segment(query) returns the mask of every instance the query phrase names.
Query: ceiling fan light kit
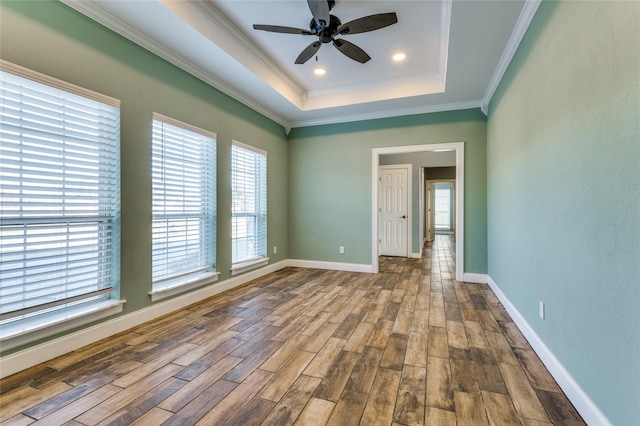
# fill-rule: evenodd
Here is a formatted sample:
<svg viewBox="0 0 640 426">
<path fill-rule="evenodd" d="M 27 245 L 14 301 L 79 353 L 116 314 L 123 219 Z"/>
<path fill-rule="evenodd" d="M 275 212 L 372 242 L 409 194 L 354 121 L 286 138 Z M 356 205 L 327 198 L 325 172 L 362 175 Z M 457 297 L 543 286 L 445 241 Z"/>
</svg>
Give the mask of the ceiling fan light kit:
<svg viewBox="0 0 640 426">
<path fill-rule="evenodd" d="M 258 24 L 254 24 L 253 28 L 257 30 L 289 34 L 308 35 L 315 35 L 318 39 L 307 46 L 295 60 L 295 64 L 303 64 L 313 57 L 323 44 L 331 43 L 342 53 L 351 59 L 364 64 L 372 58 L 367 53 L 356 45 L 344 39 L 338 37 L 351 34 L 357 34 L 377 30 L 397 23 L 397 17 L 394 12 L 377 14 L 362 17 L 342 24 L 341 19 L 329 13 L 335 4 L 334 0 L 306 0 L 313 17 L 310 23 L 309 30 L 283 26 Z"/>
</svg>

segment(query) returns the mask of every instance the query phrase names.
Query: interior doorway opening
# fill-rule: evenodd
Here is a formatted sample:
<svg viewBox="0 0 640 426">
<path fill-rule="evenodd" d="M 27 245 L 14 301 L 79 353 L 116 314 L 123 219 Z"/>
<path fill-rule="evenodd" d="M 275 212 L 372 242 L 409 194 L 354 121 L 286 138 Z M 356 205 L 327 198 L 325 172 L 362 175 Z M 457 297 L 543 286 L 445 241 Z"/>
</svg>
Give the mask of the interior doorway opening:
<svg viewBox="0 0 640 426">
<path fill-rule="evenodd" d="M 459 142 L 448 143 L 377 148 L 372 149 L 372 183 L 371 187 L 372 197 L 372 250 L 371 271 L 376 274 L 379 269 L 378 261 L 380 250 L 379 187 L 379 167 L 381 163 L 381 157 L 390 155 L 432 152 L 453 152 L 455 156 L 455 178 L 456 184 L 453 191 L 454 203 L 453 227 L 455 231 L 456 273 L 456 279 L 463 282 L 464 270 L 464 142 Z M 425 229 L 424 216 L 425 212 L 424 187 L 425 181 L 423 176 L 420 180 L 420 190 L 418 191 L 420 211 L 416 225 L 413 229 L 417 239 L 421 244 L 424 238 L 417 238 L 424 235 Z M 422 177 L 424 169 L 420 168 Z"/>
<path fill-rule="evenodd" d="M 436 234 L 447 234 L 452 235 L 455 243 L 456 223 L 455 219 L 456 213 L 456 204 L 455 200 L 456 184 L 455 178 L 449 179 L 429 179 L 434 175 L 428 171 L 425 173 L 427 177 L 425 181 L 425 228 L 425 243 L 434 240 Z M 448 175 L 455 176 L 455 170 L 448 171 Z"/>
<path fill-rule="evenodd" d="M 449 233 L 453 231 L 453 185 L 446 183 L 436 183 L 435 186 L 435 225 L 434 223 L 436 233 Z"/>
</svg>

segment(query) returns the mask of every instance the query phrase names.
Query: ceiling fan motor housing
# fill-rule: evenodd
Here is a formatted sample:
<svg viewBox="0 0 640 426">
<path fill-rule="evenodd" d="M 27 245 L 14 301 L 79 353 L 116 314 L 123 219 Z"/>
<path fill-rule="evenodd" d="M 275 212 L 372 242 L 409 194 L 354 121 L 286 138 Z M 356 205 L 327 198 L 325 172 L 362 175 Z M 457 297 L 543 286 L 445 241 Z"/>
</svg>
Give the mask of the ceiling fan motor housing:
<svg viewBox="0 0 640 426">
<path fill-rule="evenodd" d="M 310 25 L 310 29 L 312 33 L 318 35 L 320 41 L 324 43 L 328 43 L 332 42 L 334 36 L 337 32 L 337 28 L 342 24 L 340 19 L 334 15 L 330 15 L 330 21 L 328 26 L 323 26 L 322 22 L 318 24 L 314 18 L 311 19 Z"/>
</svg>

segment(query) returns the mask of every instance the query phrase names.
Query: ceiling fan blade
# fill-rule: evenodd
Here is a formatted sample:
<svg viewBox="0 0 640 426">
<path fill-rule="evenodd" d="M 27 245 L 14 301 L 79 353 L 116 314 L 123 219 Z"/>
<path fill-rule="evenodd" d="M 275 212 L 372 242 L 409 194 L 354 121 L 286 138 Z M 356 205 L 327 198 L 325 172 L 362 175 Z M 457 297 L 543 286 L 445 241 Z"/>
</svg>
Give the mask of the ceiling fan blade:
<svg viewBox="0 0 640 426">
<path fill-rule="evenodd" d="M 316 22 L 324 21 L 325 25 L 328 26 L 330 22 L 330 15 L 329 4 L 327 0 L 307 0 L 308 5 L 311 12 Z"/>
<path fill-rule="evenodd" d="M 341 25 L 337 29 L 337 34 L 343 35 L 346 34 L 355 34 L 372 31 L 397 23 L 397 17 L 396 13 L 392 12 L 390 13 L 375 14 L 356 19 Z"/>
<path fill-rule="evenodd" d="M 253 27 L 255 30 L 259 30 L 279 33 L 294 34 L 311 35 L 312 33 L 308 30 L 301 29 L 297 28 L 283 26 L 269 25 L 254 24 Z"/>
<path fill-rule="evenodd" d="M 297 58 L 295 62 L 297 64 L 303 64 L 311 58 L 318 51 L 322 44 L 323 43 L 319 41 L 315 41 L 306 47 L 300 54 Z"/>
<path fill-rule="evenodd" d="M 343 39 L 334 39 L 333 42 L 334 46 L 342 53 L 348 57 L 356 61 L 361 63 L 365 63 L 371 59 L 369 55 L 363 50 L 359 47 L 354 44 L 347 41 Z"/>
</svg>

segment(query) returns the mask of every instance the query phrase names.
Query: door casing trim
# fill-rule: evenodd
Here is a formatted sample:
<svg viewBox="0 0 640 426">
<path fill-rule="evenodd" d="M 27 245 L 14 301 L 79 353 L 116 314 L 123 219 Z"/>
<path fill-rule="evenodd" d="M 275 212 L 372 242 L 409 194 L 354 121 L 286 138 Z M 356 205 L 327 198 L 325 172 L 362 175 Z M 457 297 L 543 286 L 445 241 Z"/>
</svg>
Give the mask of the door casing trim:
<svg viewBox="0 0 640 426">
<path fill-rule="evenodd" d="M 372 250 L 371 267 L 373 273 L 378 273 L 378 258 L 379 254 L 378 245 L 379 236 L 378 209 L 378 188 L 380 159 L 380 155 L 452 150 L 456 152 L 456 182 L 455 201 L 457 206 L 455 220 L 457 232 L 456 239 L 456 280 L 463 281 L 464 277 L 464 239 L 465 235 L 464 230 L 464 142 L 452 142 L 448 143 L 428 144 L 403 146 L 372 148 L 372 178 L 371 183 L 372 205 L 371 209 L 372 215 L 372 219 L 371 246 Z"/>
</svg>

